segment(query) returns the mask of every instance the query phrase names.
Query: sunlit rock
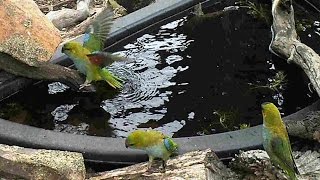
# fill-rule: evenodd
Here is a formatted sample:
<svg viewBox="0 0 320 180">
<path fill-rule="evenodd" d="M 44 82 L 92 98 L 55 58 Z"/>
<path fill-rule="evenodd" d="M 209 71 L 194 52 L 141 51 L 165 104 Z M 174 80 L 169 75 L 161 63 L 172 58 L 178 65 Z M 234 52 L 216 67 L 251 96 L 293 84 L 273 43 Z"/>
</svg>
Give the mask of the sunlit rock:
<svg viewBox="0 0 320 180">
<path fill-rule="evenodd" d="M 35 179 L 41 179 L 54 180 L 59 179 L 76 180 L 80 180 L 85 178 L 85 169 L 84 162 L 82 154 L 73 152 L 60 151 L 48 150 L 38 150 L 0 144 L 0 177 L 14 178 Z"/>
<path fill-rule="evenodd" d="M 18 0 L 0 0 L 0 52 L 3 52 L 9 54 L 16 59 L 21 61 L 31 66 L 35 65 L 34 61 L 48 61 L 55 51 L 57 47 L 61 41 L 60 33 L 59 32 L 40 10 L 37 5 L 33 0 L 26 0 L 22 1 Z"/>
</svg>

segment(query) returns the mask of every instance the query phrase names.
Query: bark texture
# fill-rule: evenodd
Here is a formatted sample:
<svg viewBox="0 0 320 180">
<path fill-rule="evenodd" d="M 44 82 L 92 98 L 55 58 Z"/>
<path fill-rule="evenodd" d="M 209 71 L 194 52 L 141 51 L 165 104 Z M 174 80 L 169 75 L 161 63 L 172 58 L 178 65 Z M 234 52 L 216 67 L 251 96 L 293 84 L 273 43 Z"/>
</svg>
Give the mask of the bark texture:
<svg viewBox="0 0 320 180">
<path fill-rule="evenodd" d="M 292 4 L 292 0 L 272 0 L 272 14 L 273 18 L 272 31 L 272 35 L 273 37 L 269 48 L 271 52 L 287 60 L 288 63 L 294 63 L 301 67 L 309 78 L 313 86 L 320 96 L 320 56 L 311 48 L 306 45 L 300 41 L 295 28 L 294 14 L 294 10 Z"/>
<path fill-rule="evenodd" d="M 203 151 L 197 151 L 189 152 L 171 159 L 167 163 L 167 167 L 164 173 L 160 172 L 160 164 L 155 164 L 151 169 L 147 170 L 147 163 L 142 163 L 123 168 L 105 172 L 97 174 L 90 178 L 90 180 L 101 180 L 126 179 L 159 180 L 171 180 L 175 179 L 179 180 L 186 179 L 209 180 L 230 179 L 228 180 L 237 179 L 235 174 L 227 168 L 222 163 L 214 153 L 213 151 L 208 149 Z"/>
</svg>

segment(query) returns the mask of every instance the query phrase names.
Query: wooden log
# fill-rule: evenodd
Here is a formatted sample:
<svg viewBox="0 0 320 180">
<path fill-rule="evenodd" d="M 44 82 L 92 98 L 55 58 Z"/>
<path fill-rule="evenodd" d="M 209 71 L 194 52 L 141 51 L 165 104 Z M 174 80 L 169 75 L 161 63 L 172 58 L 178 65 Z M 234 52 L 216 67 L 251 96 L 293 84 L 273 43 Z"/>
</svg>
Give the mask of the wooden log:
<svg viewBox="0 0 320 180">
<path fill-rule="evenodd" d="M 236 175 L 225 166 L 214 153 L 212 150 L 208 149 L 206 150 L 189 152 L 171 159 L 167 161 L 167 166 L 166 170 L 163 174 L 159 168 L 161 163 L 154 164 L 154 165 L 151 169 L 147 170 L 147 163 L 141 163 L 127 167 L 110 171 L 100 173 L 92 175 L 89 179 L 92 180 L 130 179 L 134 179 L 153 180 L 157 179 L 161 180 L 178 179 L 193 179 L 202 180 L 225 179 L 237 179 Z"/>
<path fill-rule="evenodd" d="M 306 139 L 315 140 L 319 142 L 320 144 L 320 111 L 309 111 L 311 112 L 307 113 L 305 117 L 300 119 L 296 119 L 293 121 L 287 121 L 286 124 L 288 132 L 291 136 L 294 136 Z"/>
<path fill-rule="evenodd" d="M 78 0 L 77 3 L 77 8 L 75 9 L 63 9 L 55 11 L 51 11 L 45 15 L 48 17 L 46 18 L 50 19 L 55 26 L 56 27 L 60 30 L 61 30 L 64 28 L 72 26 L 77 24 L 88 18 L 90 14 L 89 9 L 89 5 L 91 1 L 92 0 Z"/>
<path fill-rule="evenodd" d="M 277 167 L 273 166 L 270 160 L 268 155 L 265 151 L 261 150 L 251 150 L 249 151 L 241 152 L 237 155 L 232 160 L 230 164 L 231 169 L 238 173 L 241 179 L 248 180 L 261 179 L 280 180 L 284 180 L 289 179 L 285 175 L 282 170 Z M 318 152 L 309 150 L 304 152 L 293 152 L 294 159 L 300 174 L 298 177 L 299 180 L 316 180 L 320 179 L 320 155 Z"/>
<path fill-rule="evenodd" d="M 89 17 L 80 23 L 78 24 L 74 27 L 67 31 L 62 31 L 61 33 L 63 40 L 72 39 L 70 38 L 75 37 L 79 35 L 84 33 L 89 26 L 95 19 L 103 9 L 104 8 L 100 8 L 95 10 L 96 12 L 95 14 L 90 17 Z"/>
<path fill-rule="evenodd" d="M 64 83 L 69 86 L 73 89 L 78 90 L 80 86 L 84 81 L 83 77 L 75 70 L 70 69 L 59 65 L 53 64 L 46 62 L 40 62 L 36 61 L 34 62 L 35 66 L 30 66 L 15 59 L 8 55 L 4 53 L 0 53 L 0 61 L 1 69 L 5 69 L 4 70 L 15 75 L 26 77 L 34 79 L 42 80 L 59 81 Z M 88 88 L 86 88 L 86 90 L 91 91 L 93 90 L 88 90 Z"/>
<path fill-rule="evenodd" d="M 303 43 L 299 39 L 295 27 L 294 14 L 294 10 L 292 4 L 292 0 L 272 0 L 272 14 L 273 18 L 272 31 L 272 40 L 269 48 L 271 52 L 287 60 L 288 63 L 294 63 L 301 67 L 309 78 L 313 86 L 320 96 L 320 57 L 314 50 Z"/>
</svg>

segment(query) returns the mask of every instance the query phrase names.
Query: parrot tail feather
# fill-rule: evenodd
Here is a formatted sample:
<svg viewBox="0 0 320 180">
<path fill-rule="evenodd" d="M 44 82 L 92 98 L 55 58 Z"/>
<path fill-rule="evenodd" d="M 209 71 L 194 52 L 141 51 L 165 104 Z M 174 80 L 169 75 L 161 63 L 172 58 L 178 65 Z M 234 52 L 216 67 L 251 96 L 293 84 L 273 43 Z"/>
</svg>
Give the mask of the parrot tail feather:
<svg viewBox="0 0 320 180">
<path fill-rule="evenodd" d="M 290 180 L 298 180 L 298 179 L 295 172 L 291 170 L 290 170 L 287 172 L 289 177 L 290 177 Z"/>
<path fill-rule="evenodd" d="M 104 80 L 112 87 L 116 89 L 120 89 L 124 86 L 122 84 L 123 80 L 118 77 L 114 75 L 109 71 L 106 69 L 102 69 L 101 74 L 101 75 L 103 79 Z"/>
</svg>

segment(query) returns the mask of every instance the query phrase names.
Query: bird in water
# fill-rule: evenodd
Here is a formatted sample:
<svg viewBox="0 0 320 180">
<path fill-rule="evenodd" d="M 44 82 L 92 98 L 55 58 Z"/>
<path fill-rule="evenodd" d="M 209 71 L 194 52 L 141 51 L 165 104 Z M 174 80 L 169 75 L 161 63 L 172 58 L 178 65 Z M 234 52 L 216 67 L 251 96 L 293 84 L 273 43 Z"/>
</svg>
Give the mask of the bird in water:
<svg viewBox="0 0 320 180">
<path fill-rule="evenodd" d="M 106 67 L 110 65 L 116 61 L 123 61 L 127 59 L 107 52 L 103 52 L 104 44 L 110 30 L 113 20 L 113 11 L 108 8 L 106 8 L 98 15 L 94 21 L 88 28 L 85 33 L 84 37 L 83 44 L 75 41 L 71 41 L 64 44 L 62 48 L 62 53 L 64 53 L 72 60 L 76 67 L 80 72 L 86 76 L 86 80 L 80 87 L 80 89 L 84 87 L 89 85 L 93 81 L 105 81 L 112 87 L 116 89 L 122 88 L 122 80 L 118 77 L 111 73 Z"/>
<path fill-rule="evenodd" d="M 296 174 L 300 174 L 293 159 L 291 147 L 286 127 L 281 118 L 280 113 L 278 109 L 274 104 L 269 102 L 266 102 L 261 105 L 262 109 L 263 121 L 263 145 L 273 164 L 280 167 L 289 176 L 291 180 L 297 180 Z"/>
</svg>

